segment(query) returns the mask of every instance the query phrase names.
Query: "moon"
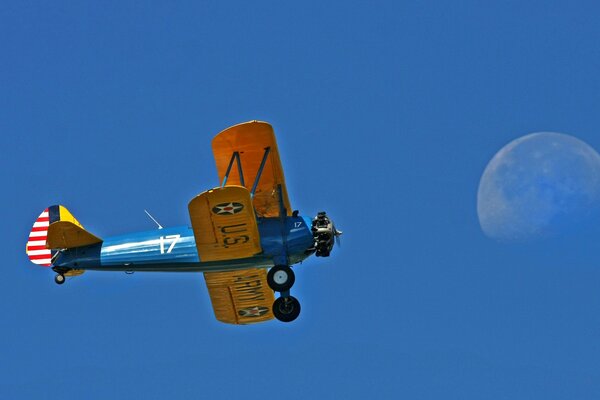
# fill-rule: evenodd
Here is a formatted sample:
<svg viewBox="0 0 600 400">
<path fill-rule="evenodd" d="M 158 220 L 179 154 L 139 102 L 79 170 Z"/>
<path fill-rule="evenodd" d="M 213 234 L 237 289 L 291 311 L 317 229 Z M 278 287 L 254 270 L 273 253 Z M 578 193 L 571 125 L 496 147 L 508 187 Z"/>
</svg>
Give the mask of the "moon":
<svg viewBox="0 0 600 400">
<path fill-rule="evenodd" d="M 527 135 L 512 141 L 495 154 L 486 167 L 480 180 L 477 198 L 477 211 L 481 227 L 486 236 L 504 242 L 524 242 L 559 235 L 573 231 L 597 215 L 600 208 L 600 155 L 588 144 L 570 135 L 550 132 L 541 132 Z"/>
</svg>

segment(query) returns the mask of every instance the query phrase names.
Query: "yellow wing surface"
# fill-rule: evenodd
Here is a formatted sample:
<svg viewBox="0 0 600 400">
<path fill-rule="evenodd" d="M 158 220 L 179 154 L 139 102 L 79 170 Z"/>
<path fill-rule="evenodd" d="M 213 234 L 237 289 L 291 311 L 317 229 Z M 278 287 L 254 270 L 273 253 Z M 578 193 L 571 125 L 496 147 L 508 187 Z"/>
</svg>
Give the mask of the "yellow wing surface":
<svg viewBox="0 0 600 400">
<path fill-rule="evenodd" d="M 208 272 L 204 273 L 205 278 L 216 318 L 220 321 L 233 324 L 249 324 L 261 322 L 273 319 L 271 308 L 274 301 L 274 294 L 267 284 L 266 277 L 267 271 L 263 269 L 254 268 L 240 271 L 218 272 Z"/>
<path fill-rule="evenodd" d="M 287 192 L 283 171 L 274 133 L 272 126 L 265 122 L 251 121 L 230 127 L 216 135 L 212 142 L 212 147 L 220 180 L 222 182 L 229 169 L 230 171 L 226 185 L 240 185 L 252 190 L 266 151 L 268 150 L 261 176 L 258 181 L 253 199 L 254 208 L 260 216 L 269 217 L 277 217 L 280 213 L 278 187 L 281 187 L 281 196 L 287 215 L 291 215 L 291 208 Z M 234 153 L 238 154 L 241 168 L 238 168 L 237 163 L 233 158 Z"/>
<path fill-rule="evenodd" d="M 262 252 L 256 218 L 249 191 L 245 187 L 237 186 L 227 186 L 220 188 L 216 188 L 202 193 L 191 200 L 188 206 L 197 249 L 201 261 L 212 261 L 236 259 L 249 257 Z"/>
</svg>

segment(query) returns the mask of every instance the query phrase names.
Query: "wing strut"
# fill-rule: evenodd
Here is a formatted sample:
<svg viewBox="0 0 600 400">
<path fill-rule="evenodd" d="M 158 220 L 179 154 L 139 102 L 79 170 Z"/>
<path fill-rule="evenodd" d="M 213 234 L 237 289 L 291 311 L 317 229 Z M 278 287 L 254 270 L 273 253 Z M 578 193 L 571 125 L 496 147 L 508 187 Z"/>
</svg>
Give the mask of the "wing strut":
<svg viewBox="0 0 600 400">
<path fill-rule="evenodd" d="M 237 162 L 237 166 L 240 179 L 241 186 L 245 186 L 242 167 L 239 152 L 234 152 L 229 163 L 227 170 L 222 183 L 221 188 L 225 186 L 229 177 L 234 160 L 234 158 Z"/>
<path fill-rule="evenodd" d="M 265 150 L 258 172 L 251 190 L 250 193 L 253 198 L 261 176 L 268 156 L 270 152 L 271 147 L 266 147 Z"/>
<path fill-rule="evenodd" d="M 287 212 L 284 202 L 283 197 L 282 185 L 280 183 L 277 187 L 279 208 L 279 218 L 281 225 L 281 230 L 282 240 L 283 244 L 281 254 L 275 257 L 276 263 L 282 265 L 289 265 L 289 260 L 287 250 L 287 246 L 288 232 L 286 228 L 285 223 Z"/>
<path fill-rule="evenodd" d="M 236 161 L 239 176 L 240 180 L 241 186 L 245 186 L 242 165 L 239 152 L 235 151 L 232 155 L 222 182 L 221 187 L 225 187 L 229 177 L 234 161 Z M 251 191 L 250 190 L 251 197 L 254 197 L 255 192 L 259 182 L 267 160 L 270 153 L 271 147 L 266 147 L 254 182 Z"/>
</svg>

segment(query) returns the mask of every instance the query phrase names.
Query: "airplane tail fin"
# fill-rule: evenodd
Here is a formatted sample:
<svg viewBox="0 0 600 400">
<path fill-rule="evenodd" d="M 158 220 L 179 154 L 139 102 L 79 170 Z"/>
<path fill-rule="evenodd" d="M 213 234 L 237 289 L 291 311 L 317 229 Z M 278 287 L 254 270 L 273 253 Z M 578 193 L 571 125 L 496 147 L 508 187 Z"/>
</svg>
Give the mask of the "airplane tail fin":
<svg viewBox="0 0 600 400">
<path fill-rule="evenodd" d="M 53 257 L 55 252 L 46 247 L 47 242 L 48 228 L 51 223 L 59 220 L 59 211 L 57 205 L 46 208 L 38 217 L 34 223 L 26 245 L 26 253 L 32 263 L 42 266 L 47 267 L 51 266 Z"/>
<path fill-rule="evenodd" d="M 58 249 L 70 248 L 84 246 L 102 242 L 102 240 L 84 229 L 77 219 L 69 212 L 67 208 L 61 205 L 53 205 L 44 210 L 35 221 L 26 246 L 26 252 L 31 262 L 41 266 L 48 267 L 52 266 L 53 258 Z"/>
</svg>

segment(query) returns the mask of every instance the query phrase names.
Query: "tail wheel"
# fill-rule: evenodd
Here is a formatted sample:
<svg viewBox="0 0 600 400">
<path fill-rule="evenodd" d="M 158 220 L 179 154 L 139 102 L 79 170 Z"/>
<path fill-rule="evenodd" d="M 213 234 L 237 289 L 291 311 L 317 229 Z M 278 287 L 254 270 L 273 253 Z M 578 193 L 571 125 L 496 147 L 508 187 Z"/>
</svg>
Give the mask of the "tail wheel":
<svg viewBox="0 0 600 400">
<path fill-rule="evenodd" d="M 299 301 L 293 296 L 286 297 L 280 297 L 276 299 L 273 305 L 272 311 L 275 316 L 279 321 L 286 322 L 290 322 L 295 320 L 299 316 L 301 309 Z"/>
<path fill-rule="evenodd" d="M 62 285 L 65 281 L 66 279 L 64 275 L 59 273 L 59 274 L 56 275 L 54 279 L 56 284 Z"/>
<path fill-rule="evenodd" d="M 295 275 L 293 271 L 289 266 L 281 265 L 276 265 L 270 269 L 267 275 L 267 282 L 270 288 L 275 291 L 281 292 L 288 291 L 293 285 L 295 281 Z"/>
</svg>

